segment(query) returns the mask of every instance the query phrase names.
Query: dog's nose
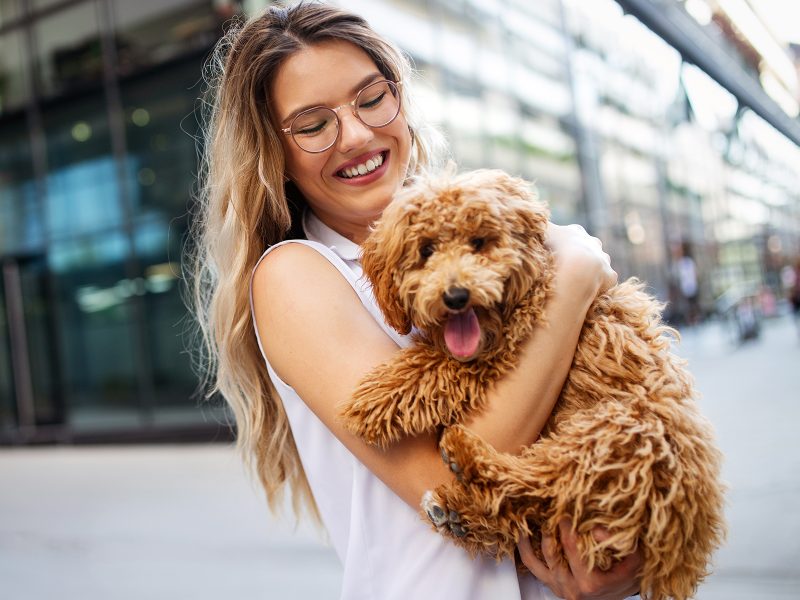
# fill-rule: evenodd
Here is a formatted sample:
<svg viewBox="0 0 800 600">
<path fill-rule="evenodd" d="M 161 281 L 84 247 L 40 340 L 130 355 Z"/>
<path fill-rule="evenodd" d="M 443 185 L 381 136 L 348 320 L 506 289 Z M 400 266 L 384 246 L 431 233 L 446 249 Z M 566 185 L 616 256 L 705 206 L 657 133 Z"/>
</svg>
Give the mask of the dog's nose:
<svg viewBox="0 0 800 600">
<path fill-rule="evenodd" d="M 463 308 L 469 300 L 470 295 L 469 290 L 464 288 L 455 287 L 449 289 L 443 293 L 443 299 L 446 306 L 451 309 L 456 310 Z"/>
</svg>

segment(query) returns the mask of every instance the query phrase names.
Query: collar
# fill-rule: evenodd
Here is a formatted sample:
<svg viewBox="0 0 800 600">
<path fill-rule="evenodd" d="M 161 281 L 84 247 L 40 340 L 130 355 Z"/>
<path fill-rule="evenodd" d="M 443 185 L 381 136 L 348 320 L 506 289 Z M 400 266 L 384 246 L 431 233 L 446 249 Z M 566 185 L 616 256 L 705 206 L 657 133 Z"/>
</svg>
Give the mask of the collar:
<svg viewBox="0 0 800 600">
<path fill-rule="evenodd" d="M 336 232 L 321 221 L 310 209 L 306 209 L 303 215 L 302 224 L 304 232 L 308 240 L 318 242 L 328 247 L 342 259 L 348 261 L 356 261 L 360 260 L 361 250 L 360 246 Z"/>
</svg>

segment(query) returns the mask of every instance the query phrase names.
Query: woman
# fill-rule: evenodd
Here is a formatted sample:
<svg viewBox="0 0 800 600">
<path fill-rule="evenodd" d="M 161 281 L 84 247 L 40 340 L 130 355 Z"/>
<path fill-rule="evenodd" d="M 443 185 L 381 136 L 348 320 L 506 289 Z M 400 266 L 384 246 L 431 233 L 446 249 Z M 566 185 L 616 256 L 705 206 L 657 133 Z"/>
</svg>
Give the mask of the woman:
<svg viewBox="0 0 800 600">
<path fill-rule="evenodd" d="M 205 182 L 196 228 L 194 299 L 203 331 L 213 392 L 221 392 L 236 414 L 239 448 L 254 465 L 273 507 L 288 483 L 298 511 L 302 500 L 313 515 L 320 516 L 344 565 L 343 598 L 526 598 L 545 598 L 543 588 L 532 577 L 518 577 L 510 560 L 498 565 L 483 558 L 473 559 L 430 530 L 417 514 L 422 494 L 452 476 L 439 459 L 435 434 L 404 440 L 381 452 L 347 433 L 336 419 L 337 405 L 349 397 L 362 376 L 409 341 L 387 327 L 362 280 L 357 247 L 405 178 L 433 161 L 430 137 L 411 115 L 405 84 L 411 74 L 408 63 L 396 49 L 372 31 L 361 18 L 321 4 L 302 4 L 286 9 L 274 7 L 230 33 L 220 45 L 207 148 Z M 524 349 L 519 370 L 496 386 L 488 411 L 475 417 L 469 426 L 501 450 L 514 451 L 536 439 L 551 410 L 569 367 L 585 313 L 596 294 L 617 280 L 597 241 L 578 228 L 550 227 L 549 242 L 557 258 L 556 294 L 549 309 L 550 326 L 536 333 Z M 535 576 L 562 598 L 622 598 L 636 590 L 635 573 L 642 559 L 634 554 L 608 573 L 586 573 L 567 523 L 563 526 L 569 565 L 560 564 L 552 555 L 549 537 L 542 542 L 546 563 L 536 559 L 527 540 L 520 540 L 520 555 Z M 280 244 L 285 239 L 310 239 Z"/>
</svg>

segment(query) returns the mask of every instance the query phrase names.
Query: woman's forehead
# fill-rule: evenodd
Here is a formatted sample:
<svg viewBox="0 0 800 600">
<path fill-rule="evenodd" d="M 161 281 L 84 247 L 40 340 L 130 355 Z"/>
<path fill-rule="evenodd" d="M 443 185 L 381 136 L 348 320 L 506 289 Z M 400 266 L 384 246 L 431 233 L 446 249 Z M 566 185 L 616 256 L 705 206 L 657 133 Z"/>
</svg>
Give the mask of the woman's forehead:
<svg viewBox="0 0 800 600">
<path fill-rule="evenodd" d="M 381 75 L 373 61 L 364 50 L 349 42 L 338 40 L 329 40 L 305 47 L 288 58 L 280 67 L 275 78 L 272 91 L 272 98 L 278 118 L 283 119 L 309 105 L 337 106 L 351 100 L 353 95 L 370 75 Z"/>
</svg>

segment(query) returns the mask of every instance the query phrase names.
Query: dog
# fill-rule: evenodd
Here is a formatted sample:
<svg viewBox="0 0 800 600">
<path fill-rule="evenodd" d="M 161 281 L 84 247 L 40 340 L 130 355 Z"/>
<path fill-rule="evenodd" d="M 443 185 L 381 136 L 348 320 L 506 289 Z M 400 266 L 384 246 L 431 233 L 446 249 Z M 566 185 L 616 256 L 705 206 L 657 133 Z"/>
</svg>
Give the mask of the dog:
<svg viewBox="0 0 800 600">
<path fill-rule="evenodd" d="M 418 178 L 396 195 L 362 246 L 362 266 L 388 324 L 402 334 L 413 333 L 415 343 L 366 375 L 340 413 L 346 427 L 367 442 L 383 447 L 402 437 L 438 430 L 442 456 L 457 478 L 425 494 L 423 512 L 435 528 L 472 553 L 485 553 L 500 559 L 513 556 L 520 536 L 531 536 L 537 549 L 543 532 L 554 534 L 557 554 L 565 561 L 557 523 L 568 518 L 577 533 L 581 555 L 591 568 L 606 569 L 638 549 L 642 551 L 641 595 L 653 600 L 689 598 L 709 571 L 710 558 L 725 536 L 723 513 L 724 486 L 720 482 L 721 455 L 716 447 L 710 425 L 697 410 L 692 380 L 683 361 L 670 352 L 677 333 L 661 321 L 662 305 L 645 292 L 643 283 L 630 278 L 597 297 L 588 311 L 568 377 L 538 441 L 516 455 L 500 453 L 462 425 L 468 415 L 480 411 L 493 384 L 516 367 L 521 346 L 537 327 L 547 326 L 547 302 L 553 291 L 554 262 L 545 240 L 550 212 L 528 183 L 496 169 Z M 591 533 L 596 526 L 606 528 L 610 537 L 599 542 Z"/>
</svg>

